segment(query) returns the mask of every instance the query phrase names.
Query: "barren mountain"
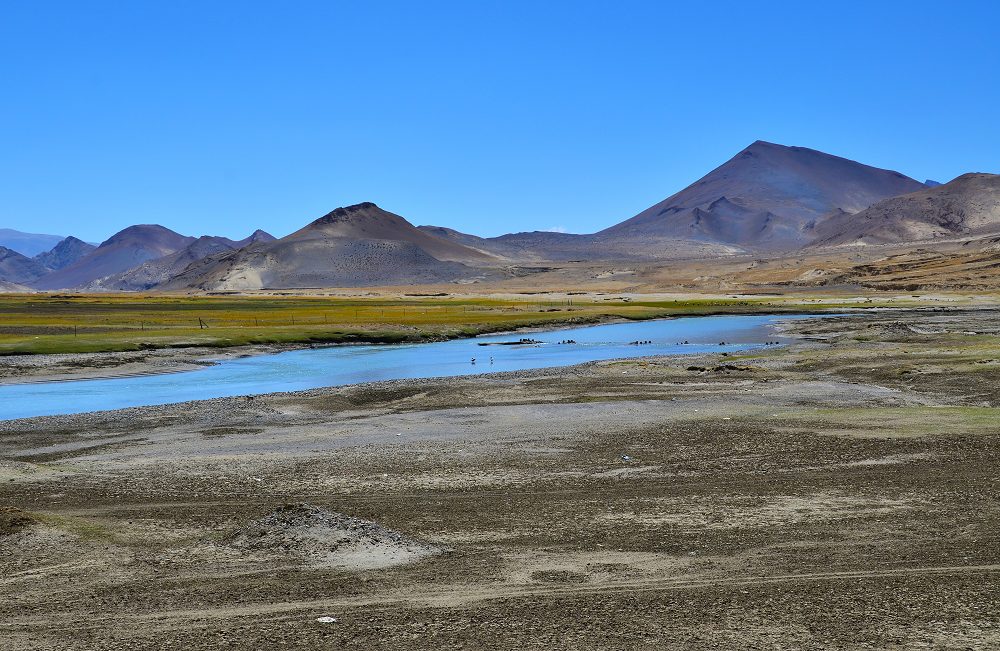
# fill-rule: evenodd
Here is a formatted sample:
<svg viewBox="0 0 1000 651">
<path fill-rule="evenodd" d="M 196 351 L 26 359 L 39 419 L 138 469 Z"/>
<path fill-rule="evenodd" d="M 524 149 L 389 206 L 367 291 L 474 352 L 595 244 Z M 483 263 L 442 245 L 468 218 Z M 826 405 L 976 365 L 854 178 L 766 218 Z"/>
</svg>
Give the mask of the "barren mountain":
<svg viewBox="0 0 1000 651">
<path fill-rule="evenodd" d="M 259 242 L 236 251 L 210 256 L 192 265 L 160 287 L 164 289 L 185 289 L 234 290 L 268 288 L 292 288 L 447 282 L 481 277 L 484 273 L 462 263 L 481 265 L 497 264 L 498 258 L 488 253 L 420 231 L 403 218 L 383 210 L 370 202 L 337 209 L 288 236 L 272 242 Z"/>
<path fill-rule="evenodd" d="M 37 255 L 33 258 L 40 263 L 47 269 L 53 271 L 62 269 L 76 262 L 98 248 L 71 235 L 61 241 L 49 251 Z"/>
<path fill-rule="evenodd" d="M 923 241 L 938 238 L 979 236 L 1000 232 L 1000 175 L 977 173 L 971 173 L 960 176 L 947 184 L 931 187 L 901 196 L 883 200 L 856 214 L 839 214 L 817 227 L 817 246 L 852 244 L 879 244 Z"/>
<path fill-rule="evenodd" d="M 457 282 L 516 277 L 591 264 L 664 264 L 669 261 L 708 261 L 745 255 L 779 257 L 817 242 L 824 244 L 903 242 L 947 235 L 971 236 L 999 233 L 997 177 L 982 174 L 964 176 L 946 185 L 934 187 L 899 174 L 809 149 L 757 141 L 697 182 L 626 221 L 592 235 L 534 231 L 484 238 L 437 226 L 418 226 L 369 202 L 335 210 L 279 240 L 260 230 L 238 242 L 219 237 L 186 238 L 160 226 L 136 226 L 123 230 L 87 254 L 86 244 L 72 237 L 38 259 L 54 271 L 44 275 L 14 258 L 8 265 L 17 275 L 7 279 L 41 289 L 80 288 L 113 290 L 174 289 L 232 290 Z"/>
<path fill-rule="evenodd" d="M 126 228 L 105 241 L 97 248 L 73 264 L 45 276 L 31 285 L 38 289 L 55 289 L 83 287 L 95 280 L 131 269 L 149 260 L 159 258 L 179 250 L 194 241 L 194 238 L 183 236 L 159 225 L 137 225 Z"/>
<path fill-rule="evenodd" d="M 834 211 L 858 212 L 880 200 L 921 189 L 924 185 L 897 172 L 872 167 L 807 148 L 786 146 L 757 141 L 697 182 L 626 221 L 597 234 L 604 240 L 628 239 L 638 240 L 651 236 L 701 240 L 729 244 L 749 249 L 794 249 L 813 239 L 813 228 Z"/>
<path fill-rule="evenodd" d="M 153 287 L 166 281 L 180 273 L 193 263 L 209 256 L 242 248 L 239 243 L 223 237 L 202 236 L 181 249 L 162 257 L 150 260 L 123 272 L 100 278 L 87 285 L 87 289 L 96 290 L 142 291 Z"/>
<path fill-rule="evenodd" d="M 373 203 L 366 202 L 357 205 L 335 210 L 282 239 L 287 242 L 322 239 L 379 240 L 402 242 L 413 244 L 438 260 L 474 264 L 494 264 L 498 261 L 497 256 L 465 244 L 455 242 L 426 233 L 398 215 L 383 210 Z"/>
<path fill-rule="evenodd" d="M 157 259 L 151 260 L 124 272 L 98 279 L 89 284 L 87 289 L 100 290 L 140 291 L 149 289 L 165 282 L 184 271 L 188 266 L 207 257 L 243 248 L 252 244 L 260 242 L 265 243 L 275 241 L 274 237 L 259 228 L 246 238 L 236 241 L 224 237 L 214 236 L 202 236 L 180 250 Z"/>
<path fill-rule="evenodd" d="M 30 287 L 16 283 L 0 280 L 0 293 L 22 293 L 31 291 Z"/>
<path fill-rule="evenodd" d="M 16 251 L 0 246 L 0 281 L 4 281 L 17 284 L 27 284 L 43 276 L 47 271 L 39 262 L 27 257 Z"/>
<path fill-rule="evenodd" d="M 538 231 L 507 234 L 495 237 L 485 238 L 461 232 L 450 228 L 435 226 L 418 226 L 419 230 L 434 237 L 447 240 L 491 254 L 495 256 L 521 262 L 528 261 L 534 262 L 583 258 L 591 258 L 595 253 L 592 236 L 543 231 Z"/>
<path fill-rule="evenodd" d="M 426 226 L 420 228 L 430 234 L 513 259 L 534 261 L 679 259 L 728 255 L 745 251 L 796 249 L 814 238 L 814 227 L 835 214 L 857 212 L 882 199 L 925 188 L 924 184 L 892 171 L 879 169 L 806 148 L 790 147 L 758 141 L 695 183 L 631 219 L 594 234 L 583 235 L 543 232 L 516 233 L 490 238 L 479 238 L 446 228 Z"/>
</svg>

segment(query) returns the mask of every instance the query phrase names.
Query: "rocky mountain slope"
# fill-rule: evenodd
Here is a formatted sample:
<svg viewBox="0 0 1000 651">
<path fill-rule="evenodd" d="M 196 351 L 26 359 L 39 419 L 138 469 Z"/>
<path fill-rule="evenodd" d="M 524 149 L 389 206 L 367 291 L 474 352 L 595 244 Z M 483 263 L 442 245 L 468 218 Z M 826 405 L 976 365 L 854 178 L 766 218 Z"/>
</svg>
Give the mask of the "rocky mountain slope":
<svg viewBox="0 0 1000 651">
<path fill-rule="evenodd" d="M 54 271 L 62 269 L 75 263 L 96 249 L 97 247 L 70 235 L 62 240 L 50 250 L 37 255 L 33 258 L 43 265 L 47 270 Z"/>
<path fill-rule="evenodd" d="M 597 234 L 604 240 L 628 239 L 639 240 L 650 236 L 702 240 L 733 245 L 750 250 L 777 250 L 798 248 L 813 239 L 814 229 L 830 214 L 838 210 L 851 213 L 863 210 L 879 200 L 922 189 L 924 185 L 897 172 L 872 167 L 804 147 L 791 147 L 757 141 L 695 183 L 629 219 Z"/>
<path fill-rule="evenodd" d="M 119 273 L 140 265 L 147 261 L 168 255 L 190 244 L 195 238 L 184 236 L 162 226 L 156 225 L 135 225 L 127 228 L 117 233 L 88 254 L 69 266 L 44 276 L 30 285 L 38 289 L 59 289 L 83 287 L 100 278 Z"/>
<path fill-rule="evenodd" d="M 915 192 L 881 201 L 858 213 L 837 215 L 818 227 L 815 245 L 822 246 L 853 244 L 880 244 L 924 241 L 945 238 L 980 236 L 1000 232 L 1000 174 L 969 173 L 961 176 L 946 184 L 926 188 Z"/>
<path fill-rule="evenodd" d="M 498 262 L 498 256 L 465 244 L 434 236 L 414 226 L 400 216 L 381 209 L 373 203 L 366 202 L 356 205 L 336 209 L 281 240 L 287 242 L 341 239 L 358 241 L 373 240 L 392 241 L 411 244 L 440 261 L 458 262 L 472 264 L 493 264 Z"/>
<path fill-rule="evenodd" d="M 274 241 L 274 237 L 259 229 L 248 237 L 239 241 L 234 241 L 224 237 L 212 236 L 202 236 L 176 252 L 146 262 L 126 271 L 95 280 L 86 287 L 91 290 L 140 291 L 149 289 L 166 282 L 181 273 L 192 264 L 207 257 L 236 250 L 255 243 L 264 243 Z"/>
<path fill-rule="evenodd" d="M 0 246 L 0 281 L 18 284 L 26 284 L 36 280 L 46 274 L 47 270 L 37 261 L 27 257 L 16 251 Z"/>
<path fill-rule="evenodd" d="M 211 256 L 193 264 L 160 288 L 167 289 L 236 290 L 269 288 L 292 288 L 447 282 L 476 279 L 492 272 L 476 270 L 474 266 L 490 267 L 503 263 L 497 256 L 460 243 L 437 237 L 418 229 L 401 217 L 383 210 L 371 202 L 337 209 L 284 238 L 268 243 L 256 243 L 239 250 Z"/>
<path fill-rule="evenodd" d="M 29 287 L 19 284 L 11 282 L 0 280 L 0 293 L 22 293 L 31 291 Z"/>
</svg>

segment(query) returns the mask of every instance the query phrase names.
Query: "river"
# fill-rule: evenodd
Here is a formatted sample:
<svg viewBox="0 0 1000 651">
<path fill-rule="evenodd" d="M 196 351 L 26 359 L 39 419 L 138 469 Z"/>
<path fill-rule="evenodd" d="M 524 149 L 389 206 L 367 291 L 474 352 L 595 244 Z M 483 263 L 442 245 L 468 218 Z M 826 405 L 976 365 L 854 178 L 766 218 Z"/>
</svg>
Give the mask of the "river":
<svg viewBox="0 0 1000 651">
<path fill-rule="evenodd" d="M 417 344 L 381 345 L 344 345 L 312 348 L 229 360 L 197 370 L 158 375 L 6 385 L 0 387 L 0 420 L 38 416 L 86 412 L 241 395 L 300 390 L 394 379 L 453 376 L 564 366 L 609 359 L 648 356 L 749 351 L 782 340 L 774 325 L 780 320 L 807 318 L 811 315 L 743 315 L 695 317 L 610 324 L 537 332 L 484 336 L 475 338 Z M 503 345 L 526 338 L 533 343 Z"/>
</svg>

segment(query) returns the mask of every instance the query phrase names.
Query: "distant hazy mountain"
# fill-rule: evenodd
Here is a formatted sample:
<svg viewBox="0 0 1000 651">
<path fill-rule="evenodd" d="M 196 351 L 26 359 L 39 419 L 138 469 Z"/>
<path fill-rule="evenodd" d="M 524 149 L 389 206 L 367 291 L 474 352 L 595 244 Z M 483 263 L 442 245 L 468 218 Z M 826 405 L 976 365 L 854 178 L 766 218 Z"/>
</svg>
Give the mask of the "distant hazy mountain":
<svg viewBox="0 0 1000 651">
<path fill-rule="evenodd" d="M 515 261 L 538 260 L 556 260 L 571 259 L 582 256 L 591 258 L 593 237 L 589 235 L 582 235 L 539 231 L 509 234 L 490 238 L 484 238 L 464 233 L 450 228 L 435 226 L 417 226 L 419 230 L 435 237 L 447 240 L 488 253 L 494 256 Z"/>
<path fill-rule="evenodd" d="M 626 221 L 598 233 L 603 239 L 639 239 L 652 236 L 699 240 L 729 244 L 750 249 L 794 249 L 813 238 L 813 227 L 834 211 L 857 212 L 882 199 L 922 189 L 924 184 L 896 172 L 872 167 L 807 148 L 786 146 L 757 141 L 695 183 Z"/>
<path fill-rule="evenodd" d="M 97 247 L 72 236 L 69 236 L 58 243 L 52 250 L 37 255 L 33 258 L 40 263 L 48 270 L 53 271 L 62 269 L 76 262 L 97 248 Z"/>
<path fill-rule="evenodd" d="M 445 282 L 481 276 L 483 272 L 466 265 L 487 266 L 497 264 L 500 260 L 489 253 L 421 231 L 401 217 L 383 210 L 371 202 L 337 209 L 290 235 L 272 242 L 259 242 L 242 249 L 209 257 L 197 262 L 162 286 L 165 290 L 190 288 L 220 290 L 351 286 Z"/>
<path fill-rule="evenodd" d="M 928 179 L 923 183 L 927 187 L 936 187 L 942 185 L 942 183 L 934 180 Z"/>
<path fill-rule="evenodd" d="M 51 273 L 34 282 L 32 286 L 38 289 L 58 289 L 83 287 L 100 278 L 122 272 L 137 266 L 149 260 L 159 258 L 179 250 L 191 243 L 196 238 L 184 236 L 162 226 L 156 225 L 135 225 L 127 228 L 114 235 L 88 254 L 67 267 Z"/>
<path fill-rule="evenodd" d="M 949 183 L 881 201 L 855 214 L 842 214 L 832 218 L 818 229 L 816 245 L 871 244 L 919 241 L 945 237 L 970 236 L 1000 233 L 1000 175 L 979 173 L 963 174 Z"/>
<path fill-rule="evenodd" d="M 260 242 L 264 243 L 274 241 L 274 237 L 260 229 L 241 241 L 234 241 L 224 237 L 212 236 L 202 236 L 181 249 L 162 257 L 151 260 L 123 272 L 95 280 L 86 287 L 92 290 L 106 290 L 139 291 L 149 289 L 167 281 L 182 272 L 192 264 L 210 256 L 236 250 Z"/>
<path fill-rule="evenodd" d="M 419 226 L 424 232 L 460 243 L 505 258 L 512 263 L 529 264 L 543 264 L 547 262 L 588 261 L 647 261 L 665 258 L 682 259 L 727 255 L 743 250 L 737 247 L 708 242 L 650 235 L 645 235 L 635 239 L 607 237 L 593 234 L 575 234 L 546 231 L 537 231 L 513 233 L 490 238 L 481 238 L 444 227 L 432 226 Z"/>
<path fill-rule="evenodd" d="M 43 276 L 48 271 L 40 263 L 16 251 L 0 246 L 0 281 L 21 284 L 29 283 Z"/>
<path fill-rule="evenodd" d="M 58 244 L 64 237 L 58 235 L 27 233 L 5 228 L 0 228 L 0 246 L 10 249 L 29 257 L 48 251 Z"/>
</svg>

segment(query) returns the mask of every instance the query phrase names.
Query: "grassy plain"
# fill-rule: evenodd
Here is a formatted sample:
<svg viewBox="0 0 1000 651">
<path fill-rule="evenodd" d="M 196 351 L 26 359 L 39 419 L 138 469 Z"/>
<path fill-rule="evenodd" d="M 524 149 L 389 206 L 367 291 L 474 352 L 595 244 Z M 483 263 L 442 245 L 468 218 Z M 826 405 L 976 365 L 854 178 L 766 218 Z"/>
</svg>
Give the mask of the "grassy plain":
<svg viewBox="0 0 1000 651">
<path fill-rule="evenodd" d="M 264 296 L 174 296 L 158 294 L 60 294 L 0 295 L 0 354 L 111 352 L 200 346 L 223 347 L 256 344 L 269 344 L 414 341 L 446 339 L 520 328 L 601 322 L 613 319 L 644 319 L 722 313 L 786 312 L 843 308 L 848 303 L 827 300 L 821 303 L 803 298 L 756 297 L 659 299 L 561 295 L 542 295 L 519 297 L 430 296 L 360 297 Z"/>
</svg>

